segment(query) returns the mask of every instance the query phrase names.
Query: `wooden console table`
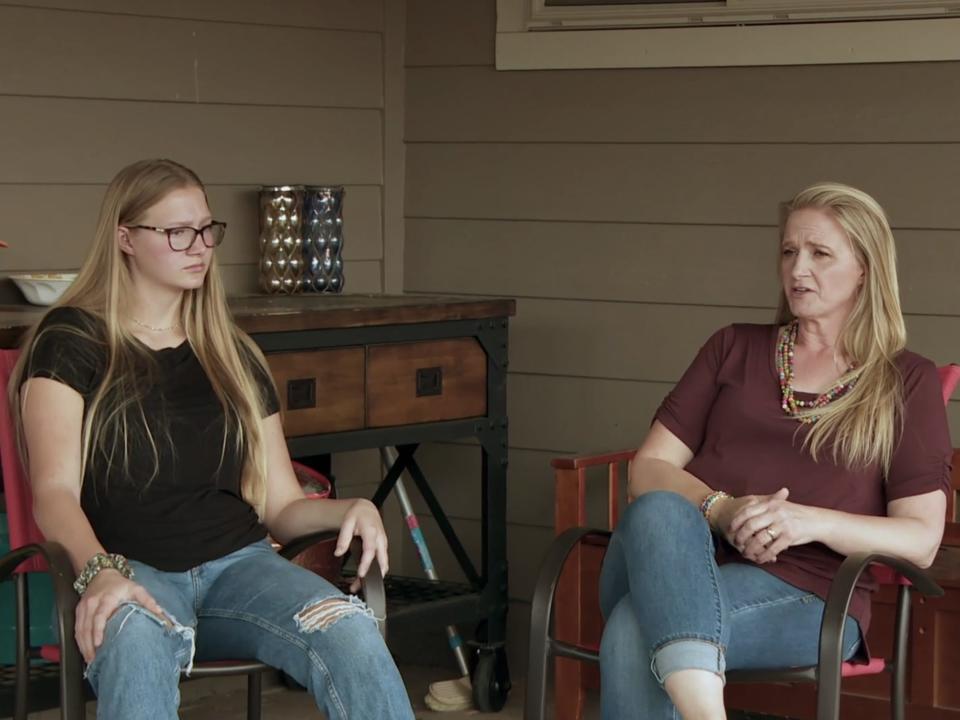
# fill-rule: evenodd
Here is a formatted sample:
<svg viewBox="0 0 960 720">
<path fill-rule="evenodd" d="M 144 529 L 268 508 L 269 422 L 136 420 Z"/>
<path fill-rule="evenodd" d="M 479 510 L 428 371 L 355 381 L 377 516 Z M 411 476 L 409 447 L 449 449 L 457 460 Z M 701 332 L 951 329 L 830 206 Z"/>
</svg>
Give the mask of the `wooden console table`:
<svg viewBox="0 0 960 720">
<path fill-rule="evenodd" d="M 397 447 L 398 457 L 371 498 L 380 507 L 404 470 L 411 475 L 469 582 L 436 584 L 413 578 L 387 577 L 390 621 L 442 625 L 483 620 L 485 629 L 473 678 L 474 698 L 479 709 L 500 710 L 510 686 L 504 647 L 508 598 L 506 548 L 506 499 L 507 435 L 506 388 L 508 319 L 516 312 L 513 300 L 472 300 L 424 296 L 246 296 L 230 300 L 236 321 L 263 349 L 279 389 L 290 455 L 299 458 L 367 448 Z M 421 443 L 474 437 L 481 447 L 482 521 L 482 556 L 479 569 L 473 564 L 413 456 Z M 40 318 L 45 309 L 26 306 L 0 306 L 0 347 L 14 347 L 24 329 Z"/>
</svg>

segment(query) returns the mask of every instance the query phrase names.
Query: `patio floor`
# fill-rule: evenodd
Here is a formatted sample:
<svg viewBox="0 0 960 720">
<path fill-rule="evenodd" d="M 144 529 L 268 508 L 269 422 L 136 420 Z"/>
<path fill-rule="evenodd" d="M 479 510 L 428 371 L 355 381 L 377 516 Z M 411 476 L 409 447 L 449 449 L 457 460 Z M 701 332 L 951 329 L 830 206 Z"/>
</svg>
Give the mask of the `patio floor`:
<svg viewBox="0 0 960 720">
<path fill-rule="evenodd" d="M 182 700 L 180 716 L 182 720 L 246 720 L 245 679 L 230 677 L 199 680 L 185 683 L 181 687 Z M 431 682 L 452 678 L 449 668 L 428 667 L 405 665 L 400 667 L 412 700 L 417 720 L 462 720 L 487 717 L 503 720 L 522 720 L 524 690 L 523 683 L 515 681 L 506 706 L 501 713 L 487 715 L 474 711 L 437 713 L 427 709 L 422 700 Z M 263 698 L 263 720 L 306 720 L 312 718 L 323 720 L 323 716 L 315 707 L 311 698 L 303 691 L 289 689 L 269 678 L 265 678 Z M 590 694 L 583 720 L 600 720 L 598 696 Z M 38 688 L 49 706 L 51 698 L 55 698 L 57 690 L 55 676 L 49 681 L 40 682 Z M 55 708 L 29 714 L 30 720 L 59 720 L 59 710 Z M 765 720 L 760 716 L 730 713 L 730 720 Z M 95 720 L 96 713 L 95 701 L 87 704 L 87 720 Z M 548 708 L 547 718 L 552 715 Z"/>
<path fill-rule="evenodd" d="M 182 700 L 180 717 L 184 720 L 246 720 L 245 680 L 241 678 L 214 678 L 184 683 L 181 687 Z M 303 691 L 289 689 L 278 683 L 271 683 L 265 678 L 263 698 L 263 720 L 306 720 L 311 717 L 320 720 L 324 717 L 316 708 L 310 696 Z M 438 713 L 428 710 L 422 701 L 430 682 L 452 678 L 449 669 L 411 666 L 403 666 L 402 672 L 412 699 L 418 720 L 430 720 L 442 718 L 446 720 L 460 720 L 482 716 L 476 711 Z M 516 682 L 502 713 L 487 716 L 504 720 L 520 720 L 522 716 L 523 686 Z M 51 709 L 29 714 L 30 720 L 59 720 L 59 709 Z M 87 719 L 94 720 L 96 711 L 95 701 L 87 704 Z M 594 720 L 600 716 L 598 712 L 586 716 L 585 720 Z M 56 685 L 51 683 L 49 691 L 56 694 Z"/>
</svg>

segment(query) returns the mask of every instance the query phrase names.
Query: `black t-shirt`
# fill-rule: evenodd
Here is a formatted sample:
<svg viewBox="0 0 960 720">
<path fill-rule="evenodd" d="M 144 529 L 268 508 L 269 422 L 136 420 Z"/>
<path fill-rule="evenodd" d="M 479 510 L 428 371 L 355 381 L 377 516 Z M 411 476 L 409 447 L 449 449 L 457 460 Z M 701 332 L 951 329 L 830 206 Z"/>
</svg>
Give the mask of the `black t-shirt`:
<svg viewBox="0 0 960 720">
<path fill-rule="evenodd" d="M 267 535 L 253 508 L 240 496 L 242 461 L 231 433 L 224 444 L 225 414 L 209 380 L 188 341 L 178 346 L 154 351 L 144 346 L 147 357 L 136 370 L 137 388 L 142 394 L 142 417 L 137 403 L 126 410 L 130 428 L 128 474 L 124 469 L 123 453 L 119 446 L 112 461 L 96 448 L 92 450 L 81 492 L 81 505 L 101 543 L 108 552 L 121 554 L 165 571 L 179 572 L 223 556 Z M 88 404 L 103 380 L 107 356 L 103 321 L 75 307 L 54 309 L 40 322 L 26 376 L 51 378 L 74 388 Z M 264 397 L 265 415 L 276 413 L 280 405 L 267 375 L 251 356 L 250 360 Z M 153 446 L 143 430 L 144 419 L 153 437 Z M 97 338 L 92 341 L 74 329 Z"/>
</svg>

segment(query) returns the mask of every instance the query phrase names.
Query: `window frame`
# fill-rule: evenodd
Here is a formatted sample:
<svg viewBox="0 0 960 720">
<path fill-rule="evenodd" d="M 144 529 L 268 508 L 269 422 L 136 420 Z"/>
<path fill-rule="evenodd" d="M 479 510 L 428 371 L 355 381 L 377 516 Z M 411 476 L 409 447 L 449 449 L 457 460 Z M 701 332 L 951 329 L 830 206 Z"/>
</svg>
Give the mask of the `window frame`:
<svg viewBox="0 0 960 720">
<path fill-rule="evenodd" d="M 547 6 L 545 0 L 497 0 L 496 67 L 503 70 L 544 69 L 834 64 L 960 60 L 960 0 L 830 0 L 729 0 L 723 8 L 715 2 L 641 5 Z"/>
</svg>

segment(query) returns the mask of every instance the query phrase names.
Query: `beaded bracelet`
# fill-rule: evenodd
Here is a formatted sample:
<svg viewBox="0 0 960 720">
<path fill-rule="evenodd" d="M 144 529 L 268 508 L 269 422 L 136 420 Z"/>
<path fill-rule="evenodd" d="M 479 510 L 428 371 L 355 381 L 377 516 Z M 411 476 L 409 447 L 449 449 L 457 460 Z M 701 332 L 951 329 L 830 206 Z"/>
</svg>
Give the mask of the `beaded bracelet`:
<svg viewBox="0 0 960 720">
<path fill-rule="evenodd" d="M 122 555 L 114 553 L 110 554 L 97 553 L 86 563 L 83 569 L 73 584 L 74 589 L 78 595 L 82 595 L 93 580 L 103 569 L 114 569 L 127 579 L 133 579 L 134 575 L 133 569 L 129 565 L 126 558 Z"/>
<path fill-rule="evenodd" d="M 707 495 L 701 503 L 699 508 L 701 513 L 710 525 L 710 513 L 716 503 L 722 499 L 732 499 L 731 495 L 723 491 L 714 491 Z"/>
</svg>

